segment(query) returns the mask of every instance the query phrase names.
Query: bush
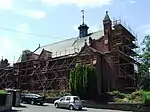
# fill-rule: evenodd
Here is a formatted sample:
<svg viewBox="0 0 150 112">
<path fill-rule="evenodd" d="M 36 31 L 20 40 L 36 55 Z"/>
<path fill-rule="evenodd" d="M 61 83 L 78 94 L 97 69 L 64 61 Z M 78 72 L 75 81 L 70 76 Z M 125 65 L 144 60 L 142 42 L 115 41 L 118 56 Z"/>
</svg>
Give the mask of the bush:
<svg viewBox="0 0 150 112">
<path fill-rule="evenodd" d="M 7 94 L 7 91 L 3 90 L 0 90 L 0 94 Z"/>
<path fill-rule="evenodd" d="M 51 91 L 43 93 L 38 93 L 43 96 L 45 95 L 47 98 L 55 98 L 64 96 L 68 95 L 72 95 L 68 92 L 66 91 L 52 91 L 54 92 Z"/>
<path fill-rule="evenodd" d="M 150 105 L 150 92 L 143 92 L 142 96 L 142 100 L 145 105 Z"/>
<path fill-rule="evenodd" d="M 115 91 L 109 92 L 109 94 L 114 96 L 114 101 L 119 103 L 123 103 L 127 102 L 132 103 L 138 103 L 144 101 L 142 100 L 144 91 L 140 90 L 135 92 L 134 92 L 131 94 L 120 93 L 119 91 Z"/>
<path fill-rule="evenodd" d="M 125 98 L 125 94 L 118 91 L 114 91 L 107 93 L 111 95 L 115 97 L 113 98 L 122 98 L 120 99 Z"/>
<path fill-rule="evenodd" d="M 70 92 L 65 90 L 63 91 L 52 91 L 54 90 L 42 92 L 43 91 L 30 91 L 27 90 L 22 92 L 23 93 L 33 93 L 38 94 L 42 96 L 46 96 L 48 98 L 56 98 L 68 95 L 70 95 Z"/>
</svg>

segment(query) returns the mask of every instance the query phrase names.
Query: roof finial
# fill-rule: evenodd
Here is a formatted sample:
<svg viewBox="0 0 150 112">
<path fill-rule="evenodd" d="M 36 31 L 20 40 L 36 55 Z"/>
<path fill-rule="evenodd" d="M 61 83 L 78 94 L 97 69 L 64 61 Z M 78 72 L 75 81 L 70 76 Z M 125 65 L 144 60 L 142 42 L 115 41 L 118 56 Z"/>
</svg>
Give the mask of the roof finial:
<svg viewBox="0 0 150 112">
<path fill-rule="evenodd" d="M 86 11 L 82 10 L 81 9 L 82 15 L 83 23 L 84 25 L 84 12 Z"/>
<path fill-rule="evenodd" d="M 108 13 L 108 11 L 106 11 L 106 16 L 105 14 L 104 20 L 110 20 Z"/>
</svg>

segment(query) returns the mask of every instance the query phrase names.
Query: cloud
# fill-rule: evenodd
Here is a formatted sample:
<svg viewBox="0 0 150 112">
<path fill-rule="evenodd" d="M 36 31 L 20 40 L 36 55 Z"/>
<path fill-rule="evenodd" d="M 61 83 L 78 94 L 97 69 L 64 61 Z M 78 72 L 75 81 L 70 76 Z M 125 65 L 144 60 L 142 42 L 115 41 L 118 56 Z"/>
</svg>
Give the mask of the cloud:
<svg viewBox="0 0 150 112">
<path fill-rule="evenodd" d="M 6 37 L 0 36 L 1 39 L 0 44 L 0 52 L 1 50 L 0 55 L 0 60 L 3 55 L 4 60 L 6 58 L 7 58 L 9 62 L 9 63 L 13 63 L 14 61 L 14 57 L 19 58 L 17 57 L 21 54 L 22 50 L 21 46 L 18 44 L 20 43 L 18 43 L 10 37 Z"/>
<path fill-rule="evenodd" d="M 70 4 L 74 4 L 80 7 L 87 7 L 85 6 L 92 7 L 98 6 L 101 7 L 102 6 L 112 4 L 110 3 L 114 0 L 41 0 L 43 4 L 44 3 L 51 5 L 55 5 Z"/>
<path fill-rule="evenodd" d="M 22 10 L 24 11 L 19 11 L 18 13 L 25 16 L 35 19 L 39 20 L 45 18 L 46 16 L 46 12 L 45 12 L 41 10 Z"/>
<path fill-rule="evenodd" d="M 9 10 L 13 9 L 13 4 L 14 6 L 13 2 L 14 4 L 14 0 L 0 0 L 0 10 Z"/>
<path fill-rule="evenodd" d="M 133 0 L 131 2 L 132 4 L 137 3 Z"/>
<path fill-rule="evenodd" d="M 0 10 L 12 10 L 17 13 L 31 18 L 40 20 L 41 19 L 45 18 L 46 14 L 47 13 L 41 10 L 27 9 L 29 10 L 24 9 L 26 10 L 21 9 L 21 11 L 18 7 L 14 7 L 14 4 L 15 0 L 0 0 Z M 29 0 L 29 2 L 33 2 L 36 0 Z"/>
</svg>

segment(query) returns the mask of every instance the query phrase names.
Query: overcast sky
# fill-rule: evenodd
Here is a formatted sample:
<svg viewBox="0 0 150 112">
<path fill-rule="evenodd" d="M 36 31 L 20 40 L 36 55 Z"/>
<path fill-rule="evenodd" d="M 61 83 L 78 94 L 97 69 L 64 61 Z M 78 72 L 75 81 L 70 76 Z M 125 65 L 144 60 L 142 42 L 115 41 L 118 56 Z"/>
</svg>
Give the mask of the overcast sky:
<svg viewBox="0 0 150 112">
<path fill-rule="evenodd" d="M 150 14 L 148 8 L 150 4 L 150 0 L 92 0 L 0 0 L 0 56 L 9 59 L 10 62 L 13 62 L 15 56 L 15 60 L 17 60 L 23 49 L 35 50 L 39 44 L 43 45 L 48 44 L 69 38 L 76 37 L 78 36 L 78 30 L 77 28 L 81 22 L 81 14 L 80 10 L 83 9 L 85 10 L 85 20 L 90 28 L 89 32 L 100 30 L 103 28 L 102 23 L 106 10 L 108 10 L 111 19 L 121 19 L 126 22 L 127 25 L 131 27 L 131 28 L 138 36 L 138 41 L 140 42 L 146 34 L 150 34 Z M 31 33 L 36 34 L 36 36 L 23 33 L 14 32 L 15 30 L 23 32 Z"/>
</svg>

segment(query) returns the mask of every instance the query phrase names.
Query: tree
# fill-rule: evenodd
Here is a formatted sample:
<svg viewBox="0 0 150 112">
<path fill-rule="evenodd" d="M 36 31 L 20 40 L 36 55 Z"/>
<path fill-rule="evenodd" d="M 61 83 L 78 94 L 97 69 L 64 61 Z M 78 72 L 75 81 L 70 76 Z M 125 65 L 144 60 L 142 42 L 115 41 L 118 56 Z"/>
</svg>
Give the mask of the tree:
<svg viewBox="0 0 150 112">
<path fill-rule="evenodd" d="M 139 75 L 141 76 L 141 80 L 140 85 L 142 89 L 146 90 L 150 90 L 150 36 L 148 35 L 147 37 L 146 35 L 142 43 L 143 47 L 142 48 L 142 52 L 139 56 L 140 62 L 141 62 L 139 66 Z"/>
<path fill-rule="evenodd" d="M 0 64 L 0 68 L 4 68 L 10 65 L 8 62 L 8 60 L 6 59 L 2 60 L 4 59 L 1 59 Z"/>
<path fill-rule="evenodd" d="M 90 96 L 95 96 L 97 92 L 97 86 L 96 77 L 94 71 L 94 67 L 90 65 L 87 65 L 80 63 L 78 64 L 77 64 L 75 68 L 72 70 L 71 70 L 70 74 L 70 78 L 69 83 L 72 96 L 73 95 L 78 95 L 82 98 L 86 98 Z"/>
<path fill-rule="evenodd" d="M 32 53 L 31 52 L 30 50 L 24 50 L 22 53 L 22 57 L 21 61 L 27 61 L 28 60 L 28 56 Z"/>
</svg>

